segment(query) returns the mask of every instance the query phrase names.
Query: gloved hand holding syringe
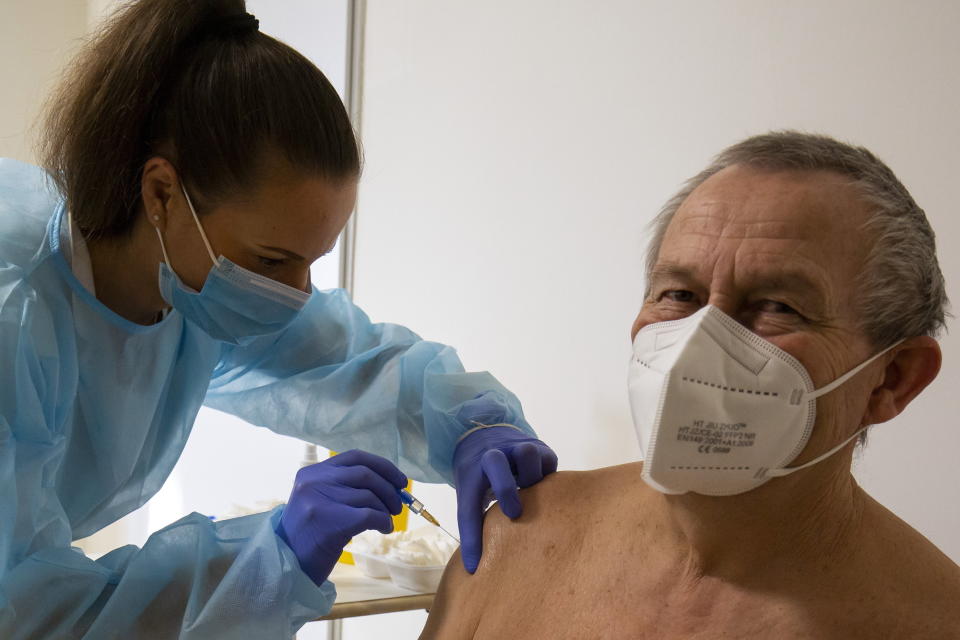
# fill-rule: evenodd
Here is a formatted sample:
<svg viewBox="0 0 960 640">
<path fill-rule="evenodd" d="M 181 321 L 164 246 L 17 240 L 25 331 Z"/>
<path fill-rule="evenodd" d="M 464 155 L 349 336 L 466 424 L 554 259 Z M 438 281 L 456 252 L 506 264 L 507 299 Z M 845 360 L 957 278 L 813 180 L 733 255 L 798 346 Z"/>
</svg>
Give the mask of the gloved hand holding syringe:
<svg viewBox="0 0 960 640">
<path fill-rule="evenodd" d="M 460 540 L 439 524 L 439 522 L 425 509 L 423 503 L 418 500 L 405 489 L 400 489 L 399 493 L 401 501 L 408 506 L 410 511 L 421 516 L 430 523 L 438 527 L 459 544 Z"/>
</svg>

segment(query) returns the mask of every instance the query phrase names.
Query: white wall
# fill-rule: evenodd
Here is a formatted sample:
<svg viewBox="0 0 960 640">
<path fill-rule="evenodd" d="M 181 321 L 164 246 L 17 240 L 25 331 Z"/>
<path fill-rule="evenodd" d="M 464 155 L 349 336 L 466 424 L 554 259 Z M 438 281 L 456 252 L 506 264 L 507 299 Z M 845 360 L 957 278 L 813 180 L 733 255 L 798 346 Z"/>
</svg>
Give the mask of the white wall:
<svg viewBox="0 0 960 640">
<path fill-rule="evenodd" d="M 522 398 L 530 420 L 559 453 L 562 469 L 587 469 L 639 459 L 625 392 L 629 326 L 641 303 L 644 226 L 665 200 L 720 149 L 750 134 L 786 127 L 822 132 L 868 146 L 889 162 L 926 211 L 939 234 L 941 263 L 953 298 L 959 300 L 960 257 L 953 247 L 960 231 L 953 188 L 960 144 L 960 88 L 958 82 L 960 4 L 948 1 L 849 0 L 704 2 L 547 0 L 464 2 L 370 0 L 368 9 L 363 124 L 367 166 L 360 199 L 355 299 L 377 320 L 404 322 L 428 338 L 455 345 L 469 369 L 489 369 Z M 868 491 L 960 562 L 960 496 L 956 384 L 960 371 L 960 344 L 950 335 L 943 340 L 945 363 L 939 379 L 897 420 L 877 428 L 855 472 Z M 444 518 L 454 517 L 449 492 L 425 493 L 424 501 Z M 413 629 L 392 637 L 416 637 Z"/>
<path fill-rule="evenodd" d="M 34 162 L 32 126 L 45 97 L 57 78 L 71 51 L 86 31 L 86 3 L 73 0 L 5 1 L 0 4 L 0 76 L 2 83 L 0 102 L 0 157 L 10 157 L 26 162 Z"/>
</svg>

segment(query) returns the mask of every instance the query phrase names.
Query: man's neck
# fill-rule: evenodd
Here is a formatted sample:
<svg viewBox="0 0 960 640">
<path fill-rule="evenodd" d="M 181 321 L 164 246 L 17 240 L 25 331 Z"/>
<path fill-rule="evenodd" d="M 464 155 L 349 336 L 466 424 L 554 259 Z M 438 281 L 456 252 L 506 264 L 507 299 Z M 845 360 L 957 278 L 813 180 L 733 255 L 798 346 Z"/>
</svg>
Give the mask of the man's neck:
<svg viewBox="0 0 960 640">
<path fill-rule="evenodd" d="M 759 488 L 734 496 L 713 497 L 690 493 L 682 495 L 651 495 L 652 513 L 684 568 L 685 574 L 696 579 L 707 575 L 746 585 L 786 575 L 799 577 L 799 572 L 829 567 L 832 560 L 847 557 L 854 549 L 862 528 L 866 497 L 849 472 L 849 456 L 838 456 L 815 467 L 784 478 L 772 480 Z"/>
<path fill-rule="evenodd" d="M 157 272 L 160 252 L 155 230 L 141 218 L 129 236 L 89 242 L 88 246 L 97 296 L 104 305 L 123 317 L 138 324 L 147 325 L 155 323 L 166 305 L 159 292 Z"/>
</svg>

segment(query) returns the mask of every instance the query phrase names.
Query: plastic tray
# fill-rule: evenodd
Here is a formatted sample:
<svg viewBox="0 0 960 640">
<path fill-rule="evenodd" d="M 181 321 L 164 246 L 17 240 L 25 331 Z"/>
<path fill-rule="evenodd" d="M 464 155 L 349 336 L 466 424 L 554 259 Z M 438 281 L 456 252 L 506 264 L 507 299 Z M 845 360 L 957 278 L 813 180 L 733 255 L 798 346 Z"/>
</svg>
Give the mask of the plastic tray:
<svg viewBox="0 0 960 640">
<path fill-rule="evenodd" d="M 411 565 L 394 560 L 388 559 L 386 563 L 389 569 L 390 578 L 396 586 L 413 591 L 425 593 L 434 593 L 439 585 L 446 565 L 427 566 Z"/>
<path fill-rule="evenodd" d="M 363 574 L 371 578 L 382 579 L 389 578 L 398 587 L 417 592 L 426 593 L 432 593 L 436 591 L 447 565 L 436 565 L 430 566 L 412 565 L 377 554 L 373 554 L 346 548 L 353 556 L 355 564 Z"/>
<path fill-rule="evenodd" d="M 382 579 L 390 578 L 390 573 L 388 565 L 383 556 L 370 554 L 347 549 L 353 556 L 356 565 L 365 576 Z"/>
</svg>

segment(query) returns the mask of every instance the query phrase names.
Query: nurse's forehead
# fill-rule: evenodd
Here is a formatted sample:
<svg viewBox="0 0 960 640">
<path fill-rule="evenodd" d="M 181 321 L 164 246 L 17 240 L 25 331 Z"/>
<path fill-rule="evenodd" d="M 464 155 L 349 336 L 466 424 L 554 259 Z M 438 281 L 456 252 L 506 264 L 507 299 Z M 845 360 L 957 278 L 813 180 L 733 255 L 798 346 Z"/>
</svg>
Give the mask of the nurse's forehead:
<svg viewBox="0 0 960 640">
<path fill-rule="evenodd" d="M 282 252 L 295 261 L 311 263 L 332 250 L 340 232 L 356 203 L 357 178 L 351 176 L 340 179 L 300 172 L 276 172 L 258 181 L 251 189 L 235 197 L 220 208 L 220 214 L 206 222 L 248 252 L 258 253 L 267 250 L 269 258 L 277 258 Z"/>
<path fill-rule="evenodd" d="M 357 175 L 330 176 L 318 171 L 302 168 L 288 161 L 276 151 L 269 150 L 257 156 L 253 182 L 227 203 L 233 206 L 266 214 L 258 221 L 264 224 L 280 221 L 288 224 L 298 222 L 311 224 L 322 218 L 341 213 L 343 209 L 352 209 L 356 195 Z"/>
<path fill-rule="evenodd" d="M 352 208 L 356 194 L 356 178 L 331 178 L 317 174 L 297 173 L 270 176 L 259 182 L 248 198 L 249 203 L 272 214 L 267 219 L 285 219 L 291 222 L 295 220 L 307 223 L 314 222 L 327 217 L 339 215 L 343 210 Z"/>
<path fill-rule="evenodd" d="M 297 174 L 272 176 L 259 182 L 246 197 L 234 203 L 235 208 L 247 214 L 238 223 L 262 233 L 289 235 L 295 240 L 302 234 L 314 234 L 329 230 L 329 225 L 341 222 L 344 215 L 348 215 L 355 203 L 357 184 L 356 178 L 330 178 L 325 176 L 297 173 Z"/>
</svg>

